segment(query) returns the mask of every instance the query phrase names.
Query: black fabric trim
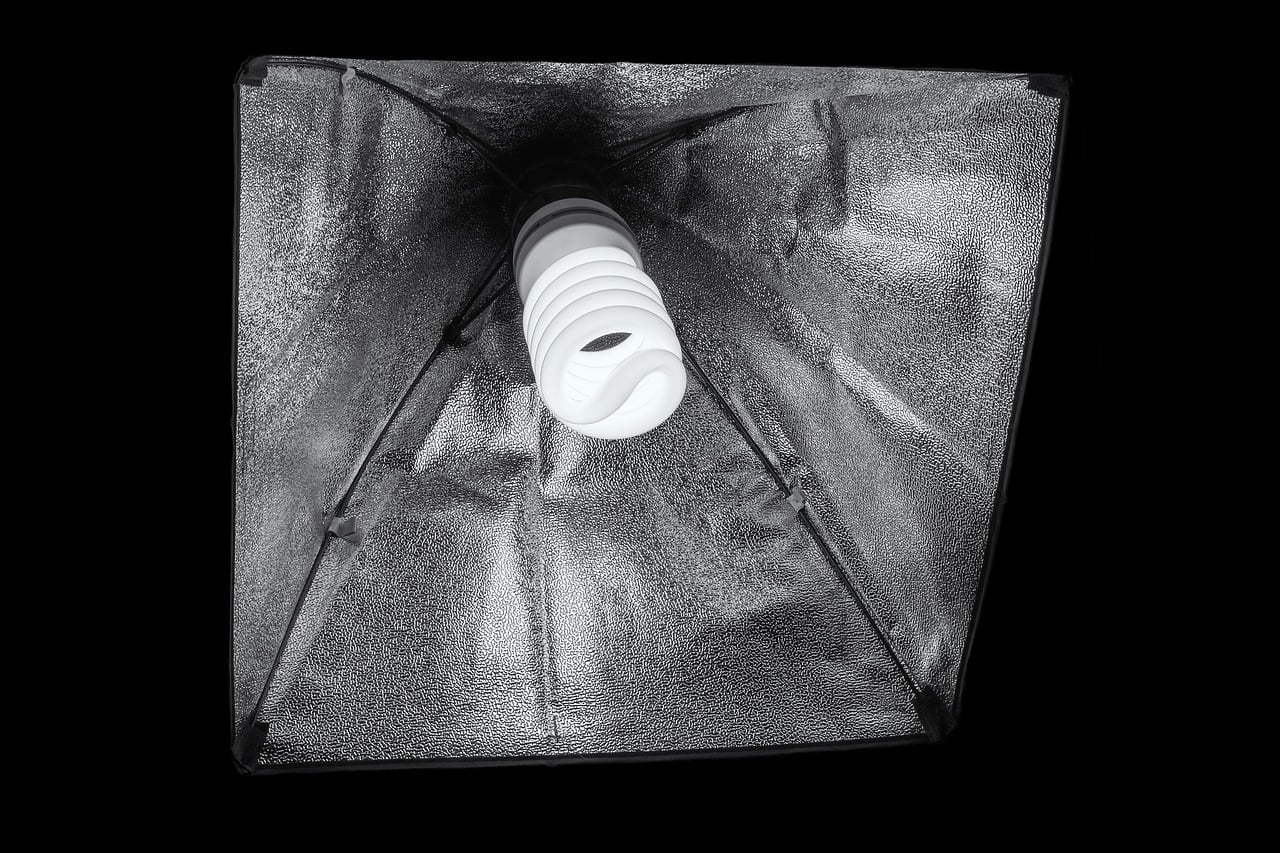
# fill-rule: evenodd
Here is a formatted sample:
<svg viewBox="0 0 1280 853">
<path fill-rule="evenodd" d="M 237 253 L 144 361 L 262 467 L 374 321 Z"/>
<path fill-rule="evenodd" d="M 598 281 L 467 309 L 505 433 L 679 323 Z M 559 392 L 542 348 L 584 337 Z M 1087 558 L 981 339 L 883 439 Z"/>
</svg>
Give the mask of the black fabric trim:
<svg viewBox="0 0 1280 853">
<path fill-rule="evenodd" d="M 264 56 L 259 56 L 247 60 L 243 63 L 237 76 L 237 83 L 240 85 L 261 86 L 267 76 L 270 57 Z"/>
<path fill-rule="evenodd" d="M 926 734 L 930 742 L 937 742 L 946 736 L 955 726 L 955 719 L 946 705 L 936 693 L 932 687 L 927 686 L 913 697 L 913 705 L 925 729 Z"/>
<path fill-rule="evenodd" d="M 236 704 L 235 645 L 235 593 L 237 496 L 238 474 L 236 447 L 238 416 L 238 355 L 241 189 L 241 148 L 242 142 L 240 76 L 243 70 L 243 64 L 232 85 L 233 103 L 234 188 L 232 249 L 233 253 L 232 322 L 232 355 L 229 378 L 232 403 L 230 446 L 231 481 L 233 485 L 231 495 L 230 551 L 231 557 L 229 594 L 227 602 L 229 631 L 227 648 L 228 652 L 230 743 L 235 744 L 238 720 Z"/>
<path fill-rule="evenodd" d="M 259 767 L 258 759 L 262 746 L 266 739 L 268 728 L 266 724 L 255 721 L 245 726 L 240 735 L 233 743 L 232 752 L 237 768 L 241 773 L 248 774 L 256 772 Z"/>
<path fill-rule="evenodd" d="M 334 516 L 329 519 L 326 531 L 327 535 L 358 545 L 362 541 L 363 535 L 355 518 L 350 516 Z"/>
<path fill-rule="evenodd" d="M 978 621 L 994 562 L 994 543 L 998 541 L 1006 503 L 1018 426 L 1031 367 L 1031 355 L 1038 321 L 1046 271 L 1052 240 L 1052 231 L 1061 176 L 1063 152 L 1069 113 L 1069 78 L 1056 75 L 1028 75 L 1028 87 L 1040 92 L 1031 82 L 1032 78 L 1052 78 L 1057 81 L 1049 94 L 1059 97 L 1061 101 L 1044 225 L 1042 231 L 1040 256 L 1037 267 L 1036 280 L 1013 410 L 1007 432 L 1004 456 L 1001 466 L 1001 477 L 989 522 L 982 573 L 970 617 L 965 643 L 957 673 L 952 712 L 957 721 L 961 712 L 964 684 Z"/>
<path fill-rule="evenodd" d="M 411 769 L 473 768 L 503 766 L 558 766 L 580 764 L 664 762 L 704 758 L 719 759 L 742 759 L 824 752 L 839 752 L 909 745 L 925 745 L 931 742 L 925 734 L 887 736 L 851 741 L 839 741 L 757 747 L 638 752 L 519 756 L 486 758 L 456 758 L 316 761 L 258 765 L 253 772 L 257 775 Z"/>
<path fill-rule="evenodd" d="M 1039 94 L 1062 99 L 1066 95 L 1069 84 L 1068 79 L 1058 75 L 1048 74 L 1030 74 L 1027 78 L 1027 88 Z"/>
</svg>

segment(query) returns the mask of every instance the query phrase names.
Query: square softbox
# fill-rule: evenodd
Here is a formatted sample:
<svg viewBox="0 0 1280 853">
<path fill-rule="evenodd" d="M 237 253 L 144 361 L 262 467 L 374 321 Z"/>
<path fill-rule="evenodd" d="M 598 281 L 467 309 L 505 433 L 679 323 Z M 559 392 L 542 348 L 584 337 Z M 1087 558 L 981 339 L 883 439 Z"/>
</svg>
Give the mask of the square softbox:
<svg viewBox="0 0 1280 853">
<path fill-rule="evenodd" d="M 247 62 L 238 79 L 236 492 L 232 658 L 235 756 L 244 770 L 757 751 L 936 740 L 952 728 L 1003 484 L 1043 264 L 1067 85 L 1047 75 L 854 68 L 401 61 L 264 57 Z M 688 381 L 676 410 L 647 433 L 613 440 L 581 434 L 550 414 L 536 382 L 513 270 L 513 218 L 530 193 L 529 168 L 551 156 L 571 159 L 589 172 L 631 233 L 678 337 Z"/>
</svg>

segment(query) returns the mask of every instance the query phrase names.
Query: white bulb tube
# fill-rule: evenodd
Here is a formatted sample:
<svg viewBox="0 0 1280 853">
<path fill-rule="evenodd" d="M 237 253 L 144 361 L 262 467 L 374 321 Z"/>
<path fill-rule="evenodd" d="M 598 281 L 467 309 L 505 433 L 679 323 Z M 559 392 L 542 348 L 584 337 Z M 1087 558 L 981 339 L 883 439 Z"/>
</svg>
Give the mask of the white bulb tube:
<svg viewBox="0 0 1280 853">
<path fill-rule="evenodd" d="M 516 281 L 524 303 L 523 328 L 540 397 L 554 416 L 570 428 L 585 435 L 606 439 L 628 438 L 648 432 L 665 421 L 680 404 L 687 384 L 680 346 L 659 289 L 643 271 L 634 238 L 619 216 L 604 204 L 584 198 L 568 198 L 545 205 L 527 219 L 515 243 Z M 624 333 L 628 337 L 608 349 L 587 352 L 582 349 L 599 338 Z"/>
</svg>

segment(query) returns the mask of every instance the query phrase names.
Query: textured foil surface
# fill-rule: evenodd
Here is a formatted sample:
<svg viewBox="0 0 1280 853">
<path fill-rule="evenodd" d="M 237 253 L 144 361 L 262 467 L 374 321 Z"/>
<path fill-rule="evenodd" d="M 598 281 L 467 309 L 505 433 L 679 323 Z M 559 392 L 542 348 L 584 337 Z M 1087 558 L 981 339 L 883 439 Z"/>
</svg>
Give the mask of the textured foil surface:
<svg viewBox="0 0 1280 853">
<path fill-rule="evenodd" d="M 673 418 L 645 436 L 610 443 L 570 432 L 546 412 L 533 385 L 515 288 L 509 285 L 415 388 L 359 480 L 347 510 L 364 534 L 359 544 L 331 539 L 284 644 L 285 632 L 323 538 L 325 521 L 370 441 L 507 235 L 508 189 L 467 145 L 410 100 L 374 82 L 328 69 L 272 66 L 262 87 L 241 87 L 241 157 L 234 668 L 236 720 L 241 726 L 262 694 L 263 764 L 648 752 L 858 741 L 921 733 L 909 687 L 844 584 L 855 588 L 914 681 L 951 703 L 984 561 L 1037 277 L 1061 103 L 1017 75 L 858 69 L 339 61 L 402 86 L 490 144 L 505 164 L 532 150 L 570 146 L 603 166 L 663 130 L 746 107 L 618 172 L 612 203 L 632 228 L 688 352 L 701 365 L 778 471 L 804 486 L 813 532 L 697 377 Z M 834 568 L 816 544 L 815 531 L 838 555 Z"/>
</svg>

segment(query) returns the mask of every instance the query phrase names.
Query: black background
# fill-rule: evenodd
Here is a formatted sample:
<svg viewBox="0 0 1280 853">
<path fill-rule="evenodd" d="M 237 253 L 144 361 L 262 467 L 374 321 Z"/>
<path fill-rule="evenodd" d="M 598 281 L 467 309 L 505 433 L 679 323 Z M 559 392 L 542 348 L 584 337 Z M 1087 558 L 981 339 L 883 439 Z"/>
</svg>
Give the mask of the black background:
<svg viewBox="0 0 1280 853">
<path fill-rule="evenodd" d="M 638 782 L 650 786 L 733 779 L 735 785 L 759 783 L 760 794 L 817 779 L 873 780 L 890 790 L 901 785 L 908 800 L 929 800 L 935 784 L 938 797 L 980 775 L 1046 786 L 1082 770 L 1094 773 L 1099 745 L 1127 725 L 1115 707 L 1099 705 L 1107 691 L 1107 578 L 1121 566 L 1117 550 L 1126 528 L 1101 485 L 1123 465 L 1119 452 L 1104 438 L 1121 405 L 1107 367 L 1119 358 L 1126 313 L 1118 310 L 1119 294 L 1103 286 L 1096 240 L 1109 213 L 1098 130 L 1120 106 L 1108 94 L 1108 65 L 1101 49 L 1075 38 L 1071 49 L 1044 47 L 1042 38 L 925 46 L 913 38 L 904 49 L 859 44 L 853 36 L 837 45 L 804 38 L 793 45 L 731 50 L 722 45 L 672 50 L 609 41 L 607 49 L 584 53 L 581 39 L 535 49 L 514 46 L 518 33 L 505 45 L 491 38 L 473 43 L 352 44 L 250 39 L 230 47 L 217 68 L 208 111 L 225 116 L 224 188 L 214 201 L 226 238 L 224 294 L 213 293 L 211 310 L 226 320 L 212 345 L 224 351 L 220 442 L 224 448 L 225 530 L 231 529 L 233 351 L 230 301 L 234 199 L 232 145 L 233 80 L 243 60 L 255 55 L 456 59 L 744 63 L 973 69 L 1061 74 L 1071 77 L 1061 169 L 1047 266 L 1001 526 L 967 674 L 960 724 L 945 741 L 932 745 L 744 758 L 467 769 L 427 769 L 249 777 L 239 776 L 230 757 L 227 652 L 231 546 L 226 536 L 220 572 L 213 570 L 196 600 L 208 602 L 207 629 L 191 632 L 209 643 L 192 716 L 174 756 L 198 777 L 216 777 L 245 794 L 273 795 L 289 788 L 404 783 L 417 787 L 554 792 Z M 1122 766 L 1123 755 L 1112 752 L 1107 760 Z"/>
</svg>

